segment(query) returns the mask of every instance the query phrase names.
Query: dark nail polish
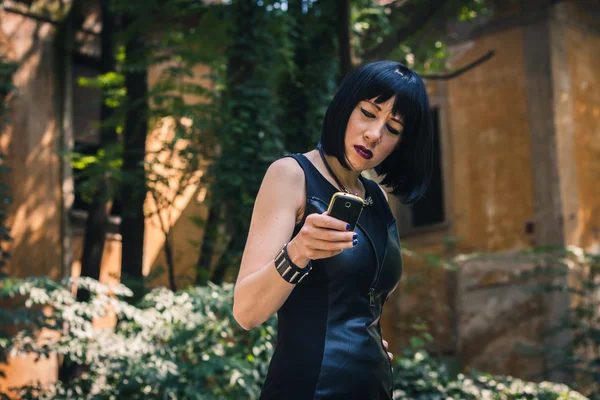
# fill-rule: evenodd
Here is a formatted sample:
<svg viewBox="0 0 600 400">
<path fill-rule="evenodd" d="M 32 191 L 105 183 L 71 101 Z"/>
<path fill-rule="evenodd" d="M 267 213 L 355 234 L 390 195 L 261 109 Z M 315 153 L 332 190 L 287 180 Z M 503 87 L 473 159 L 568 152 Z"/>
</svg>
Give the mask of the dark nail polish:
<svg viewBox="0 0 600 400">
<path fill-rule="evenodd" d="M 351 230 L 351 226 L 352 225 L 348 224 L 347 223 L 346 230 Z"/>
<path fill-rule="evenodd" d="M 356 240 L 358 237 L 359 236 L 355 233 L 353 236 L 353 240 Z"/>
<path fill-rule="evenodd" d="M 358 244 L 358 240 L 354 239 L 356 240 L 353 240 L 353 246 L 356 246 Z"/>
</svg>

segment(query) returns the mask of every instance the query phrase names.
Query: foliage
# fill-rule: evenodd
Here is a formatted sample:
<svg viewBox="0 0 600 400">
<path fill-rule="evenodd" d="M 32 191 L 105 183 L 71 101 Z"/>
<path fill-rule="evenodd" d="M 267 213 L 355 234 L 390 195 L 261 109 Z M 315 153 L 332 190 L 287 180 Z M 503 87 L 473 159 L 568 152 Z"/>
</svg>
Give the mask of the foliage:
<svg viewBox="0 0 600 400">
<path fill-rule="evenodd" d="M 18 323 L 24 329 L 10 341 L 0 342 L 3 351 L 15 355 L 25 352 L 34 353 L 43 358 L 54 352 L 86 366 L 85 370 L 68 383 L 59 383 L 50 389 L 33 386 L 18 389 L 23 398 L 52 399 L 90 398 L 181 399 L 256 398 L 272 351 L 271 340 L 274 333 L 274 319 L 249 332 L 239 327 L 231 315 L 232 284 L 218 286 L 212 285 L 173 293 L 167 289 L 157 289 L 147 294 L 136 307 L 120 299 L 133 293 L 122 285 L 109 287 L 87 278 L 79 281 L 79 286 L 88 289 L 93 295 L 89 303 L 76 302 L 72 294 L 70 280 L 59 284 L 45 278 L 31 278 L 26 280 L 7 279 L 0 283 L 0 294 L 4 297 L 24 296 L 25 309 L 0 309 L 1 326 Z M 116 329 L 95 329 L 92 324 L 96 318 L 118 318 Z M 41 333 L 40 328 L 61 332 L 66 323 L 68 330 L 58 337 Z M 42 305 L 50 306 L 53 311 L 50 316 L 40 310 Z"/>
<path fill-rule="evenodd" d="M 450 376 L 445 366 L 432 359 L 425 351 L 417 349 L 411 349 L 398 359 L 394 368 L 394 398 L 409 400 L 444 400 L 448 399 L 473 400 L 487 399 L 492 400 L 520 400 L 524 399 L 537 400 L 551 400 L 558 399 L 583 400 L 587 398 L 570 389 L 566 385 L 556 384 L 549 382 L 533 383 L 510 377 L 497 377 L 472 371 L 469 375 L 459 374 L 454 380 Z"/>
<path fill-rule="evenodd" d="M 58 383 L 51 387 L 42 388 L 36 384 L 16 389 L 25 399 L 120 398 L 143 399 L 256 399 L 267 372 L 275 330 L 275 317 L 251 331 L 240 329 L 232 315 L 233 284 L 210 285 L 174 293 L 164 288 L 152 290 L 134 307 L 121 299 L 131 295 L 131 291 L 122 285 L 106 286 L 88 278 L 83 278 L 77 282 L 70 280 L 60 283 L 44 278 L 31 278 L 22 280 L 6 279 L 0 282 L 0 297 L 18 298 L 24 307 L 0 308 L 0 326 L 18 325 L 22 330 L 10 340 L 0 341 L 0 349 L 6 354 L 32 353 L 43 359 L 52 353 L 68 357 L 87 367 L 71 381 Z M 430 338 L 425 334 L 422 340 L 412 340 L 412 348 L 394 360 L 395 399 L 540 399 L 586 399 L 565 386 L 546 383 L 535 384 L 508 377 L 497 377 L 476 373 L 452 378 L 445 367 L 431 358 L 421 348 Z M 73 282 L 93 293 L 90 303 L 76 302 L 71 289 Z M 94 329 L 93 322 L 99 318 L 119 319 L 115 329 Z M 42 306 L 49 306 L 53 312 L 43 311 Z M 53 331 L 63 332 L 60 336 L 47 333 Z"/>
<path fill-rule="evenodd" d="M 385 58 L 399 61 L 421 73 L 439 72 L 450 69 L 447 63 L 449 54 L 446 42 L 448 38 L 444 30 L 448 21 L 472 22 L 477 18 L 490 16 L 493 12 L 488 0 L 451 0 L 445 2 L 435 10 L 423 25 L 397 41 L 392 50 L 387 54 L 381 54 L 379 58 Z M 415 13 L 414 9 L 421 8 L 436 7 L 427 1 L 401 2 L 383 2 L 379 5 L 375 5 L 371 0 L 361 0 L 353 3 L 352 21 L 353 49 L 358 58 L 362 58 L 366 54 L 389 37 L 395 35 L 395 31 L 410 25 Z"/>
<path fill-rule="evenodd" d="M 98 190 L 109 176 L 108 198 L 122 201 L 118 188 L 125 182 L 148 191 L 150 195 L 144 213 L 165 235 L 166 262 L 170 277 L 175 268 L 172 255 L 174 243 L 170 239 L 171 230 L 180 213 L 180 199 L 199 183 L 205 161 L 214 153 L 216 144 L 212 136 L 220 119 L 217 82 L 220 68 L 224 61 L 221 46 L 228 23 L 220 15 L 221 6 L 208 7 L 200 2 L 190 1 L 165 2 L 156 0 L 142 3 L 111 2 L 112 16 L 135 15 L 134 21 L 115 36 L 116 46 L 117 71 L 112 71 L 93 78 L 78 78 L 78 85 L 99 89 L 105 93 L 105 105 L 116 110 L 110 120 L 100 121 L 98 125 L 114 127 L 122 135 L 127 108 L 136 104 L 127 104 L 124 74 L 143 69 L 149 69 L 152 82 L 147 98 L 136 100 L 148 102 L 151 114 L 142 116 L 149 120 L 145 161 L 145 182 L 140 182 L 140 175 L 124 170 L 122 138 L 112 145 L 78 147 L 70 156 L 76 173 L 77 191 L 83 200 L 89 203 L 98 195 Z M 153 38 L 144 42 L 144 51 L 126 55 L 124 43 L 135 34 Z M 173 290 L 176 284 L 171 279 Z"/>
<path fill-rule="evenodd" d="M 10 230 L 5 224 L 7 216 L 7 207 L 12 201 L 6 181 L 5 177 L 11 171 L 9 167 L 5 165 L 6 155 L 0 152 L 0 277 L 3 277 L 3 271 L 6 261 L 11 257 L 6 248 L 6 244 L 12 241 L 10 234 Z M 18 65 L 12 62 L 7 61 L 4 57 L 0 57 L 0 135 L 3 131 L 7 123 L 7 114 L 10 108 L 6 100 L 15 89 L 12 78 L 17 69 Z"/>
<path fill-rule="evenodd" d="M 7 262 L 10 258 L 10 254 L 6 247 L 12 240 L 10 233 L 10 228 L 6 225 L 6 221 L 8 213 L 7 207 L 11 202 L 10 189 L 6 182 L 6 176 L 10 173 L 11 169 L 5 165 L 6 155 L 0 152 L 0 279 L 5 276 L 4 268 Z M 15 89 L 12 78 L 18 67 L 17 64 L 6 60 L 4 57 L 0 57 L 0 134 L 2 134 L 7 123 L 7 114 L 10 109 L 9 105 L 6 101 L 9 96 Z M 10 338 L 6 332 L 0 330 L 0 348 L 5 343 L 7 343 Z M 0 363 L 5 362 L 5 355 L 0 352 Z M 5 375 L 0 370 L 0 379 Z"/>
<path fill-rule="evenodd" d="M 277 122 L 281 129 L 286 153 L 306 152 L 314 148 L 320 137 L 321 124 L 329 102 L 334 93 L 337 71 L 335 32 L 335 25 L 330 22 L 335 19 L 335 2 L 317 2 L 304 9 L 305 2 L 299 1 L 291 1 L 288 7 L 290 25 L 289 34 L 293 53 L 292 68 L 282 74 L 281 81 L 278 87 L 278 97 L 279 109 Z"/>
<path fill-rule="evenodd" d="M 223 273 L 227 268 L 238 266 L 248 230 L 254 201 L 264 175 L 270 163 L 283 154 L 283 144 L 280 130 L 275 121 L 277 105 L 275 93 L 277 80 L 281 73 L 289 68 L 291 52 L 288 31 L 289 24 L 287 13 L 267 2 L 258 3 L 242 1 L 233 1 L 229 11 L 232 22 L 230 42 L 227 48 L 227 67 L 220 107 L 222 125 L 218 127 L 220 151 L 209 170 L 213 204 L 224 207 L 226 231 L 224 248 L 218 269 Z"/>
</svg>

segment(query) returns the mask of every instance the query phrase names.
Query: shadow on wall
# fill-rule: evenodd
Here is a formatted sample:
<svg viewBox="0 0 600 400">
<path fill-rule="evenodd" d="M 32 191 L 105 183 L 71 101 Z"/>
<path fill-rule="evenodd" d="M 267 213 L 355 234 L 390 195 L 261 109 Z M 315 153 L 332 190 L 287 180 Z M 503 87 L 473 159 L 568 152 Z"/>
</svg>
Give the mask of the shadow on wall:
<svg viewBox="0 0 600 400">
<path fill-rule="evenodd" d="M 17 94 L 12 102 L 8 125 L 1 139 L 2 148 L 7 155 L 7 164 L 12 170 L 7 179 L 13 202 L 9 210 L 7 225 L 11 227 L 11 235 L 14 241 L 9 250 L 12 256 L 6 272 L 14 276 L 47 275 L 56 278 L 62 277 L 60 232 L 61 228 L 60 209 L 61 194 L 60 173 L 60 160 L 57 152 L 59 138 L 56 129 L 54 86 L 53 28 L 50 24 L 37 22 L 22 16 L 0 11 L 0 33 L 3 46 L 10 49 L 9 57 L 20 65 L 14 77 Z"/>
</svg>

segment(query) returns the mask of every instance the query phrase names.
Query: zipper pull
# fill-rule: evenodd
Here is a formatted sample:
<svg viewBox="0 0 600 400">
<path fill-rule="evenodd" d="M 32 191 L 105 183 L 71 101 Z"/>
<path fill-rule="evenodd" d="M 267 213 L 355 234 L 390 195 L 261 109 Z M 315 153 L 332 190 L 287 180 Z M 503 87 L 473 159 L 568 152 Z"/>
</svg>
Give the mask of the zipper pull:
<svg viewBox="0 0 600 400">
<path fill-rule="evenodd" d="M 375 289 L 371 287 L 370 289 L 369 287 L 369 298 L 370 306 L 372 307 L 376 306 L 375 305 L 374 293 Z"/>
</svg>

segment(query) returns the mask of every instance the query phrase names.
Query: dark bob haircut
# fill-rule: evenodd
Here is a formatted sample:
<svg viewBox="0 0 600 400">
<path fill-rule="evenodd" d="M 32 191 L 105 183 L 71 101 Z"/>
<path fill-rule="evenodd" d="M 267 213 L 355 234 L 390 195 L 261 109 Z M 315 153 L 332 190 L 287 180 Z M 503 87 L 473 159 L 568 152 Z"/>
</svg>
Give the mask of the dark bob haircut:
<svg viewBox="0 0 600 400">
<path fill-rule="evenodd" d="M 390 188 L 393 194 L 402 198 L 403 202 L 410 203 L 419 199 L 424 193 L 430 180 L 433 142 L 432 117 L 427 92 L 422 79 L 412 70 L 401 63 L 390 61 L 380 61 L 364 65 L 346 76 L 329 106 L 325 115 L 321 131 L 321 145 L 325 153 L 335 157 L 345 169 L 350 169 L 344 147 L 346 129 L 351 114 L 360 101 L 372 99 L 377 103 L 384 103 L 394 96 L 393 113 L 401 115 L 404 121 L 404 127 L 399 144 L 389 156 L 375 168 L 377 175 L 384 177 L 381 184 Z"/>
</svg>

